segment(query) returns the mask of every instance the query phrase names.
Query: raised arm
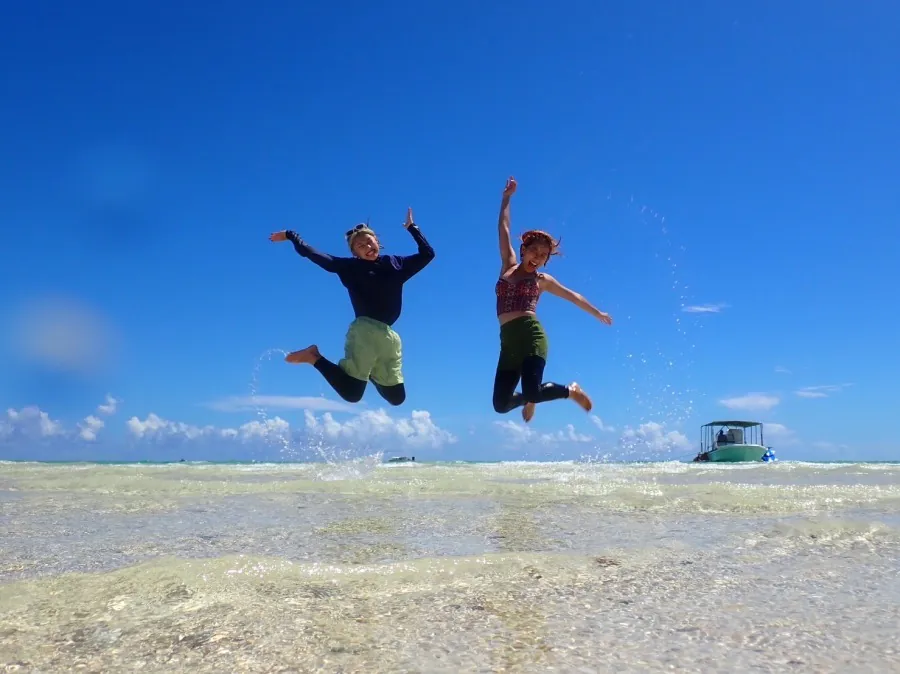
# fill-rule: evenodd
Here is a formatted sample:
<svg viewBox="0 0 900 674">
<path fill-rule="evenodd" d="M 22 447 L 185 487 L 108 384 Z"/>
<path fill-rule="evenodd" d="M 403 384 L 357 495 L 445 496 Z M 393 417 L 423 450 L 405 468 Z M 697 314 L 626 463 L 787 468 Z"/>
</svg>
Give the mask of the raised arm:
<svg viewBox="0 0 900 674">
<path fill-rule="evenodd" d="M 293 244 L 295 251 L 301 256 L 307 258 L 318 266 L 327 271 L 333 273 L 338 273 L 343 270 L 352 258 L 347 258 L 335 257 L 325 253 L 318 251 L 305 243 L 297 233 L 291 230 L 285 230 L 271 235 L 270 240 L 274 242 L 289 241 Z"/>
<path fill-rule="evenodd" d="M 511 196 L 516 192 L 517 184 L 514 178 L 510 177 L 507 181 L 502 198 L 498 225 L 499 235 L 499 245 L 501 260 L 501 276 L 503 274 L 518 263 L 516 254 L 511 242 L 510 227 L 510 202 Z"/>
<path fill-rule="evenodd" d="M 554 278 L 547 274 L 541 274 L 539 285 L 542 290 L 569 301 L 607 325 L 612 325 L 612 318 L 606 313 L 601 311 L 595 307 L 580 294 L 567 288 L 561 284 Z"/>
<path fill-rule="evenodd" d="M 420 271 L 435 258 L 435 253 L 433 249 L 413 220 L 412 208 L 409 208 L 404 226 L 416 242 L 418 247 L 417 253 L 399 258 L 401 263 L 400 270 L 405 281 L 409 279 Z"/>
</svg>

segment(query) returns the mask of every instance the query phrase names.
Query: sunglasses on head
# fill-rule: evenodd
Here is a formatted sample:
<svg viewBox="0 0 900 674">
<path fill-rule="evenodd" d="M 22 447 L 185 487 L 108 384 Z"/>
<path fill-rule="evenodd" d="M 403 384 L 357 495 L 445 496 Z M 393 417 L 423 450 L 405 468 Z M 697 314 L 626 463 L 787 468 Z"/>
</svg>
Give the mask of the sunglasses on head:
<svg viewBox="0 0 900 674">
<path fill-rule="evenodd" d="M 366 223 L 362 223 L 358 224 L 346 232 L 345 235 L 348 239 L 356 232 L 369 228 L 369 222 L 367 218 Z"/>
</svg>

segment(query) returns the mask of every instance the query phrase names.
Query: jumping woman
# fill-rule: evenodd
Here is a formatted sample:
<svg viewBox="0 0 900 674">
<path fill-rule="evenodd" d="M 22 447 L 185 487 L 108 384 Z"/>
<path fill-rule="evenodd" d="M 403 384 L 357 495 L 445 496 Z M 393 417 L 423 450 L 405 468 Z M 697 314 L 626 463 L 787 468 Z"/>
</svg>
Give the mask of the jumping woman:
<svg viewBox="0 0 900 674">
<path fill-rule="evenodd" d="M 522 416 L 526 423 L 533 417 L 537 403 L 566 398 L 571 398 L 586 411 L 592 410 L 592 401 L 576 382 L 566 386 L 555 383 L 542 383 L 548 352 L 548 338 L 535 312 L 541 293 L 545 291 L 569 301 L 609 326 L 612 322 L 611 317 L 593 306 L 581 295 L 565 287 L 549 275 L 538 271 L 554 255 L 558 254 L 559 244 L 550 234 L 539 230 L 529 230 L 521 236 L 520 254 L 523 261 L 519 263 L 510 239 L 510 200 L 517 188 L 516 180 L 510 176 L 503 193 L 499 221 L 499 245 L 502 264 L 500 276 L 495 287 L 497 299 L 497 313 L 500 325 L 500 351 L 493 392 L 493 405 L 496 412 L 504 414 L 522 405 Z M 517 393 L 516 388 L 521 378 L 523 392 Z"/>
<path fill-rule="evenodd" d="M 408 256 L 380 255 L 380 244 L 374 232 L 365 224 L 358 224 L 344 235 L 353 257 L 336 257 L 317 251 L 303 241 L 295 232 L 289 230 L 272 233 L 269 239 L 274 242 L 291 241 L 297 253 L 329 272 L 336 274 L 348 291 L 355 315 L 346 335 L 344 358 L 335 364 L 321 355 L 316 345 L 288 354 L 285 359 L 289 363 L 311 363 L 344 400 L 355 403 L 362 399 L 368 381 L 372 381 L 379 393 L 389 404 L 397 406 L 405 401 L 406 395 L 402 372 L 402 345 L 400 337 L 391 327 L 401 315 L 403 284 L 420 271 L 435 257 L 435 253 L 413 220 L 413 213 L 410 207 L 404 226 L 418 243 L 418 252 Z"/>
</svg>

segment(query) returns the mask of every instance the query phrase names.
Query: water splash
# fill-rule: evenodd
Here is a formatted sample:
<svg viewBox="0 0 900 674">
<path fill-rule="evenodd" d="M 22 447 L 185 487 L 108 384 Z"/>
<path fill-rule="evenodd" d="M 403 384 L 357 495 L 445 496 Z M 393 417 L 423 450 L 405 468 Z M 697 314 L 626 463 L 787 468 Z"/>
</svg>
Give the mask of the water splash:
<svg viewBox="0 0 900 674">
<path fill-rule="evenodd" d="M 265 351 L 258 357 L 254 366 L 249 387 L 250 391 L 250 397 L 260 422 L 264 428 L 270 429 L 274 420 L 269 418 L 267 411 L 259 402 L 259 375 L 263 361 L 269 361 L 274 354 L 284 357 L 289 352 L 278 348 L 273 348 Z M 267 443 L 273 435 L 280 446 L 280 453 L 283 461 L 294 461 L 300 459 L 300 453 L 295 447 L 293 442 L 292 433 L 288 427 L 285 432 L 273 433 L 266 432 L 265 436 Z"/>
<path fill-rule="evenodd" d="M 322 428 L 317 427 L 309 430 L 309 447 L 324 463 L 317 471 L 317 478 L 325 481 L 338 480 L 361 479 L 371 474 L 383 460 L 383 453 L 379 451 L 372 451 L 368 444 L 361 448 L 351 442 L 346 448 L 341 448 L 328 441 Z"/>
<path fill-rule="evenodd" d="M 631 239 L 626 242 L 618 240 L 616 245 L 631 245 L 637 250 L 646 250 L 651 259 L 630 273 L 643 274 L 653 294 L 646 299 L 653 302 L 664 301 L 672 313 L 653 312 L 650 323 L 634 311 L 628 311 L 620 323 L 624 330 L 617 331 L 614 349 L 625 371 L 630 401 L 625 410 L 629 424 L 619 437 L 614 453 L 618 460 L 634 461 L 657 460 L 664 456 L 683 455 L 690 449 L 690 442 L 683 432 L 685 424 L 692 416 L 697 393 L 692 382 L 695 342 L 684 313 L 689 301 L 689 287 L 684 278 L 683 256 L 687 249 L 677 239 L 665 215 L 632 195 L 619 198 L 609 191 L 603 202 L 617 211 L 609 216 L 619 222 L 614 228 L 619 236 Z M 610 457 L 611 447 L 597 447 L 595 461 Z M 654 283 L 657 277 L 664 290 Z"/>
<path fill-rule="evenodd" d="M 646 384 L 651 390 L 647 395 L 649 400 L 642 399 L 636 387 L 634 392 L 641 414 L 639 418 L 640 424 L 658 422 L 679 427 L 689 418 L 693 410 L 693 392 L 690 385 L 690 373 L 693 362 L 693 344 L 682 318 L 682 314 L 687 302 L 687 287 L 679 277 L 679 255 L 686 250 L 684 246 L 675 244 L 664 215 L 648 205 L 642 205 L 638 208 L 632 199 L 628 209 L 636 211 L 639 223 L 646 228 L 655 228 L 664 250 L 655 252 L 654 258 L 660 260 L 664 258 L 671 284 L 668 291 L 675 307 L 672 315 L 674 335 L 674 342 L 671 346 L 673 353 L 668 351 L 657 341 L 653 353 L 641 352 L 638 356 L 639 363 L 644 367 Z M 672 381 L 679 369 L 683 373 L 686 386 L 675 386 Z M 628 358 L 633 367 L 637 361 L 633 358 Z"/>
<path fill-rule="evenodd" d="M 260 422 L 268 431 L 265 435 L 266 441 L 273 439 L 277 441 L 282 460 L 287 462 L 302 461 L 304 457 L 320 461 L 325 465 L 316 470 L 317 479 L 324 480 L 358 479 L 370 474 L 382 460 L 383 456 L 382 452 L 364 453 L 361 457 L 356 447 L 341 449 L 329 442 L 320 427 L 308 431 L 307 441 L 300 447 L 294 440 L 294 433 L 288 428 L 277 431 L 272 430 L 277 420 L 270 418 L 264 406 L 259 402 L 260 380 L 260 373 L 263 362 L 271 360 L 273 355 L 286 356 L 289 352 L 278 348 L 271 348 L 262 353 L 257 359 L 252 372 L 249 388 L 251 400 Z"/>
</svg>

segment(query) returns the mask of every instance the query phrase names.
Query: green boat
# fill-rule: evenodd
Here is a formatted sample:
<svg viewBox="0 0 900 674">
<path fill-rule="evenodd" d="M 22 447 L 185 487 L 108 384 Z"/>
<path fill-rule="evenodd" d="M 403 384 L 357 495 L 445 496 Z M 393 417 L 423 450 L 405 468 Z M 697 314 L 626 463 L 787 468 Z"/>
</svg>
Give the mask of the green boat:
<svg viewBox="0 0 900 674">
<path fill-rule="evenodd" d="M 726 421 L 713 421 L 701 427 L 701 442 L 700 451 L 693 462 L 750 462 L 769 461 L 774 459 L 774 454 L 769 447 L 763 444 L 763 424 L 758 422 L 730 420 Z"/>
</svg>

